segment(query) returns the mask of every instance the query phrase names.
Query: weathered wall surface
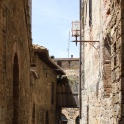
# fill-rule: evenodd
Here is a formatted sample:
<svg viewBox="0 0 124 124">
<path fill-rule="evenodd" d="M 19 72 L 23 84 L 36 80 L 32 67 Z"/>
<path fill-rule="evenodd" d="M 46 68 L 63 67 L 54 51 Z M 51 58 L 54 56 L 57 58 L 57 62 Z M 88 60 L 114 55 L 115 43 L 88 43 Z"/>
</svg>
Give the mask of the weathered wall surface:
<svg viewBox="0 0 124 124">
<path fill-rule="evenodd" d="M 84 34 L 84 40 L 86 40 L 101 41 L 98 43 L 84 43 L 82 46 L 82 51 L 83 55 L 82 53 L 82 60 L 84 67 L 82 65 L 82 73 L 84 70 L 84 76 L 81 78 L 85 80 L 82 83 L 82 111 L 81 120 L 82 124 L 117 124 L 123 123 L 123 119 L 121 117 L 123 114 L 123 106 L 122 101 L 123 95 L 121 90 L 124 88 L 122 87 L 123 81 L 123 77 L 120 75 L 123 75 L 123 69 L 122 67 L 123 63 L 122 59 L 123 39 L 123 24 L 121 24 L 123 21 L 123 17 L 121 11 L 123 7 L 120 5 L 124 4 L 119 1 L 101 0 L 96 0 L 91 2 L 91 0 L 84 0 L 83 2 L 84 10 L 83 9 L 84 13 L 82 11 L 82 16 L 84 28 L 83 30 Z"/>
<path fill-rule="evenodd" d="M 56 120 L 56 93 L 57 77 L 57 73 L 46 64 L 39 58 L 37 54 L 35 56 L 35 62 L 36 66 L 34 70 L 35 70 L 38 76 L 38 79 L 35 79 L 34 75 L 32 73 L 32 113 L 33 115 L 32 122 L 34 122 L 38 124 L 55 124 Z"/>
<path fill-rule="evenodd" d="M 3 124 L 10 124 L 16 122 L 14 123 L 21 124 L 27 124 L 31 123 L 30 112 L 30 99 L 31 101 L 30 94 L 30 54 L 31 36 L 30 31 L 31 27 L 30 26 L 30 18 L 28 8 L 28 1 L 26 0 L 1 0 L 0 3 L 0 49 L 1 47 L 0 54 L 0 105 L 0 123 Z"/>
<path fill-rule="evenodd" d="M 77 93 L 78 95 L 79 91 L 79 68 L 75 69 L 73 69 L 65 70 L 67 76 L 69 81 L 69 85 L 72 92 L 73 93 Z M 76 121 L 76 119 L 79 115 L 79 108 L 64 108 L 63 107 L 62 112 L 66 117 L 68 119 L 68 123 L 66 124 L 74 124 Z M 77 100 L 76 98 L 78 104 L 79 106 L 79 99 Z M 75 96 L 73 96 L 74 98 L 75 100 Z"/>
<path fill-rule="evenodd" d="M 66 69 L 78 69 L 79 67 L 79 58 L 55 58 L 54 60 L 56 64 L 58 64 L 61 68 Z"/>
<path fill-rule="evenodd" d="M 62 114 L 66 116 L 64 117 L 66 117 L 68 121 L 67 124 L 75 124 L 76 119 L 79 115 L 79 99 L 78 99 L 79 97 L 77 96 L 79 92 L 79 58 L 56 58 L 55 61 L 58 65 L 62 67 L 62 70 L 63 68 L 65 72 L 68 80 L 68 84 L 70 91 L 66 92 L 65 96 L 66 97 L 66 95 L 70 95 L 70 97 L 67 97 L 68 99 L 67 101 L 68 103 L 66 103 L 72 105 L 68 102 L 70 102 L 70 99 L 73 99 L 77 104 L 78 105 L 77 108 L 73 108 L 73 106 L 70 106 L 70 108 L 63 107 L 61 111 Z M 59 85 L 61 86 L 58 86 L 59 92 L 61 89 L 61 93 L 62 91 L 65 92 L 66 90 L 66 86 L 63 84 L 65 83 Z M 70 92 L 70 94 L 67 93 Z M 64 99 L 61 100 L 64 101 Z"/>
</svg>

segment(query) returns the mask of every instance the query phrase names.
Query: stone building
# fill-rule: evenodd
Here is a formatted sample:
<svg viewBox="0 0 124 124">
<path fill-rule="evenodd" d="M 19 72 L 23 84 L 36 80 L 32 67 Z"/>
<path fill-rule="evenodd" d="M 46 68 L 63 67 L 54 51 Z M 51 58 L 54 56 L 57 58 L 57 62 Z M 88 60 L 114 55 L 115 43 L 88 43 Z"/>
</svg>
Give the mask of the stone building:
<svg viewBox="0 0 124 124">
<path fill-rule="evenodd" d="M 56 64 L 49 58 L 48 50 L 45 48 L 37 45 L 33 45 L 33 53 L 35 53 L 31 56 L 33 56 L 31 67 L 31 78 L 32 102 L 32 120 L 33 124 L 55 124 L 56 122 L 56 112 L 57 114 L 56 105 L 56 99 L 57 79 L 57 75 L 65 75 L 65 72 Z"/>
<path fill-rule="evenodd" d="M 29 1 L 27 0 L 0 0 L 0 123 L 3 124 L 29 124 L 31 119 L 30 118 L 30 99 L 31 101 L 30 92 L 30 61 L 31 41 L 31 21 Z"/>
<path fill-rule="evenodd" d="M 80 124 L 78 123 L 79 111 L 79 104 L 78 100 L 79 101 L 78 97 L 79 91 L 79 58 L 55 58 L 54 61 L 65 71 L 67 79 L 67 83 L 64 79 L 61 83 L 58 83 L 57 87 L 58 93 L 57 91 L 58 97 L 57 107 L 59 108 L 60 106 L 61 112 L 59 116 L 61 116 L 61 124 Z"/>
<path fill-rule="evenodd" d="M 55 124 L 56 120 L 56 93 L 57 75 L 61 75 L 65 74 L 63 70 L 52 61 L 49 57 L 47 50 L 40 47 L 32 47 L 31 24 L 31 0 L 0 0 L 0 49 L 1 47 L 0 54 L 0 111 L 0 124 L 40 124 Z"/>
<path fill-rule="evenodd" d="M 123 102 L 124 90 L 123 83 L 124 85 L 124 54 L 124 34 L 123 36 L 124 30 L 124 1 L 120 0 L 82 0 L 81 4 L 81 16 L 82 30 L 82 34 L 81 41 L 96 41 L 94 42 L 85 42 L 81 44 L 81 52 L 82 54 L 81 59 L 82 63 L 81 67 L 82 73 L 81 81 L 82 85 L 81 90 L 82 97 L 81 98 L 81 123 L 84 124 L 124 124 L 124 106 Z"/>
</svg>

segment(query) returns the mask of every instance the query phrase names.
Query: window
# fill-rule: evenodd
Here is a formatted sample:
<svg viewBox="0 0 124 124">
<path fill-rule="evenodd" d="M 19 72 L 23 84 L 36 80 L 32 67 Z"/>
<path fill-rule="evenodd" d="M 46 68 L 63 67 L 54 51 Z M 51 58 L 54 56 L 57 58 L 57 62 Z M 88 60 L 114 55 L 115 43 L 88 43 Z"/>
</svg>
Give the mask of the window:
<svg viewBox="0 0 124 124">
<path fill-rule="evenodd" d="M 47 110 L 45 117 L 45 124 L 49 124 L 49 114 Z"/>
<path fill-rule="evenodd" d="M 84 16 L 82 17 L 84 20 L 84 24 L 86 25 L 87 13 L 87 1 L 85 1 L 84 4 Z"/>
<path fill-rule="evenodd" d="M 117 60 L 116 51 L 116 41 L 113 46 L 114 48 L 114 66 L 118 65 L 117 64 Z"/>
<path fill-rule="evenodd" d="M 18 57 L 16 53 L 14 57 L 13 72 L 13 124 L 18 124 L 19 123 L 18 119 L 19 121 L 19 70 Z"/>
<path fill-rule="evenodd" d="M 35 104 L 33 104 L 32 117 L 32 124 L 35 124 Z"/>
<path fill-rule="evenodd" d="M 92 23 L 92 0 L 89 0 L 89 27 L 91 27 Z"/>
<path fill-rule="evenodd" d="M 51 91 L 51 104 L 54 104 L 54 94 L 55 96 L 54 91 L 55 93 L 54 89 L 55 91 L 54 86 L 54 82 L 52 82 Z"/>
<path fill-rule="evenodd" d="M 60 61 L 58 61 L 57 64 L 58 65 L 61 67 L 62 67 L 62 62 Z"/>
<path fill-rule="evenodd" d="M 103 57 L 104 62 L 103 67 L 103 79 L 104 85 L 105 97 L 109 97 L 111 92 L 112 92 L 111 76 L 111 47 L 109 43 L 110 43 L 109 40 L 110 42 L 110 37 L 109 39 L 108 35 L 104 41 Z M 117 45 L 113 46 L 116 47 L 116 46 Z"/>
<path fill-rule="evenodd" d="M 46 79 L 48 76 L 47 71 L 46 73 Z"/>
</svg>

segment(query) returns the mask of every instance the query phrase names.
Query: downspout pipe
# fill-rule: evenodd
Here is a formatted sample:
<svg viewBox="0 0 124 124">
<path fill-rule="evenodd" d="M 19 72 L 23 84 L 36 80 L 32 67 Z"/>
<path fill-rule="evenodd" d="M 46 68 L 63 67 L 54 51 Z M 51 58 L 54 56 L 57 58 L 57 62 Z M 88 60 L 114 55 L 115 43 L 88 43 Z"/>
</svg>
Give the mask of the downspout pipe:
<svg viewBox="0 0 124 124">
<path fill-rule="evenodd" d="M 80 42 L 80 65 L 79 69 L 80 67 L 79 72 L 79 114 L 81 120 L 82 118 L 82 90 L 84 90 L 85 79 L 83 78 L 85 78 L 84 69 L 84 43 Z M 83 41 L 84 39 L 84 10 L 83 3 L 84 5 L 84 0 L 80 0 L 79 5 L 80 3 L 79 7 L 81 8 L 79 8 L 80 22 L 80 41 Z"/>
<path fill-rule="evenodd" d="M 79 62 L 79 116 L 81 120 L 81 107 L 82 109 L 81 105 L 82 107 L 81 102 L 81 67 L 82 61 L 81 63 L 82 59 L 81 55 L 82 47 L 82 43 L 80 42 L 79 54 L 79 59 L 80 57 Z M 82 19 L 81 18 L 82 14 L 81 10 L 82 12 L 82 0 L 79 0 L 79 13 L 80 27 L 80 41 L 82 40 Z"/>
</svg>

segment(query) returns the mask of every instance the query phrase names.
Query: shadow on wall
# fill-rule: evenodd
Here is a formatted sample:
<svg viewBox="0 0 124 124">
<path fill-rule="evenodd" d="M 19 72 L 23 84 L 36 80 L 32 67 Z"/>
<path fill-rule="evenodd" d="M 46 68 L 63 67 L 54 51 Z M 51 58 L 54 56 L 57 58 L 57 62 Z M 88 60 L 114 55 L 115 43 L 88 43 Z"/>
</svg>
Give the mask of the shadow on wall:
<svg viewBox="0 0 124 124">
<path fill-rule="evenodd" d="M 61 119 L 60 124 L 67 124 L 68 121 L 65 115 L 63 114 L 61 114 Z"/>
<path fill-rule="evenodd" d="M 67 76 L 59 76 L 57 79 L 57 107 L 62 108 L 62 107 L 71 108 L 78 108 L 79 106 L 78 95 L 78 82 L 75 81 L 77 80 L 73 80 L 73 84 L 70 80 L 70 79 L 67 78 Z M 77 85 L 75 85 L 76 83 Z"/>
</svg>

